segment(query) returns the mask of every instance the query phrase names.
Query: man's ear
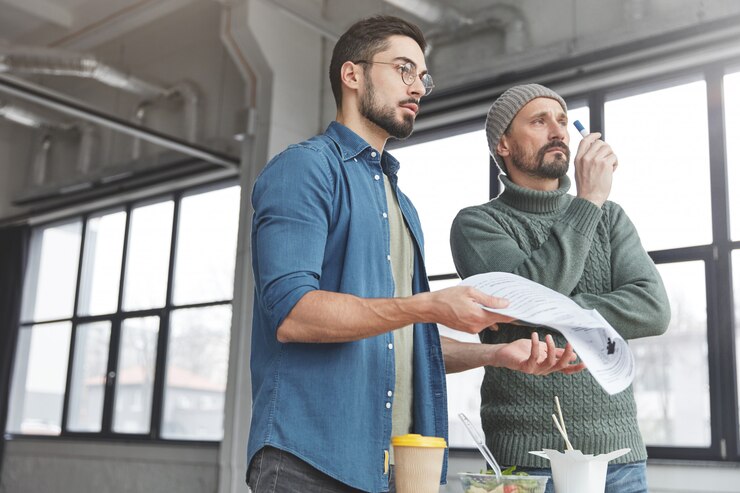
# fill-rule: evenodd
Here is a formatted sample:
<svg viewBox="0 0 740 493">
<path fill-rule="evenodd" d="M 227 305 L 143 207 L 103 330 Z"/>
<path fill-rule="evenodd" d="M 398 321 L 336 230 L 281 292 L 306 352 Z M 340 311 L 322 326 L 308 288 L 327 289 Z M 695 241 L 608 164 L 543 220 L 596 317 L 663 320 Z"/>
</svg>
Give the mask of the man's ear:
<svg viewBox="0 0 740 493">
<path fill-rule="evenodd" d="M 510 149 L 510 145 L 507 138 L 505 133 L 500 139 L 496 147 L 496 153 L 503 157 L 508 157 L 511 153 Z"/>
<path fill-rule="evenodd" d="M 364 73 L 360 70 L 359 65 L 347 60 L 341 67 L 340 72 L 340 77 L 343 85 L 344 85 L 351 89 L 357 90 L 364 75 Z"/>
</svg>

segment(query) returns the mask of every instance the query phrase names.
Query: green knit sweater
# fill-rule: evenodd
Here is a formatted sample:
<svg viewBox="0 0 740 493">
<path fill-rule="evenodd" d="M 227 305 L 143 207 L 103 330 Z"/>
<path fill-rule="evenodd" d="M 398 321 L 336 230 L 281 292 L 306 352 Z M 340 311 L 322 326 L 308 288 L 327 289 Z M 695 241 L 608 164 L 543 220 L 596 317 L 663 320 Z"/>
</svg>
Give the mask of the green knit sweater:
<svg viewBox="0 0 740 493">
<path fill-rule="evenodd" d="M 571 180 L 563 176 L 558 190 L 545 192 L 523 188 L 502 176 L 505 190 L 498 199 L 460 211 L 452 225 L 451 246 L 456 267 L 462 278 L 480 273 L 494 271 L 514 273 L 537 282 L 568 296 L 582 307 L 597 309 L 625 339 L 659 335 L 666 330 L 670 317 L 669 301 L 657 269 L 641 245 L 637 232 L 622 208 L 608 200 L 600 209 L 589 201 L 568 195 Z M 545 448 L 563 449 L 563 442 L 552 421 L 555 395 L 559 396 L 569 437 L 574 447 L 586 453 L 598 454 L 629 447 L 632 451 L 613 462 L 622 463 L 645 460 L 647 456 L 638 426 L 632 387 L 610 397 L 587 371 L 572 375 L 533 376 L 505 369 L 486 367 L 481 392 L 481 417 L 488 445 L 501 464 L 549 468 L 547 461 L 527 453 Z M 480 340 L 485 343 L 504 343 L 529 336 L 532 328 L 500 323 L 500 331 L 482 331 Z M 548 333 L 553 335 L 558 346 L 565 346 L 562 334 L 538 327 L 541 339 Z"/>
</svg>

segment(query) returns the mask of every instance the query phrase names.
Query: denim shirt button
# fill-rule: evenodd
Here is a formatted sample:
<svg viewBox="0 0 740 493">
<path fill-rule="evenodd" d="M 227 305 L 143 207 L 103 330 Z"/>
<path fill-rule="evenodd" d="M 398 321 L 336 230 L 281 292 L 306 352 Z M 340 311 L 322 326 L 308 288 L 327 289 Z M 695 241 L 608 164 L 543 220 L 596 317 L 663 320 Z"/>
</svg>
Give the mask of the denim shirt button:
<svg viewBox="0 0 740 493">
<path fill-rule="evenodd" d="M 391 343 L 388 344 L 388 349 L 391 350 L 393 349 L 393 344 Z"/>
<path fill-rule="evenodd" d="M 387 255 L 387 260 L 390 261 L 391 260 L 391 256 L 389 255 Z"/>
<path fill-rule="evenodd" d="M 386 407 L 388 409 L 392 408 L 391 407 L 391 403 L 390 402 L 386 402 L 385 408 Z"/>
<path fill-rule="evenodd" d="M 387 391 L 387 396 L 390 397 L 393 395 L 393 392 L 390 390 Z"/>
<path fill-rule="evenodd" d="M 380 180 L 380 176 L 376 174 L 375 176 L 374 174 L 374 178 L 376 181 Z"/>
<path fill-rule="evenodd" d="M 378 154 L 374 151 L 371 152 L 371 157 L 375 158 L 377 155 Z"/>
<path fill-rule="evenodd" d="M 382 213 L 383 218 L 387 218 L 388 216 L 389 215 L 385 212 Z"/>
</svg>

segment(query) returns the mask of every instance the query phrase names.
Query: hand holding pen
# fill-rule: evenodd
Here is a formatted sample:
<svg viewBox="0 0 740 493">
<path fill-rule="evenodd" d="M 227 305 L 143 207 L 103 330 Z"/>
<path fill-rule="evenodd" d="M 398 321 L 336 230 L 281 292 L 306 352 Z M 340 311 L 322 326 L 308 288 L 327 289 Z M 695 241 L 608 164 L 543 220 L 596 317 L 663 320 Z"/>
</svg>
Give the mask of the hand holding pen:
<svg viewBox="0 0 740 493">
<path fill-rule="evenodd" d="M 611 190 L 613 173 L 618 164 L 617 158 L 609 144 L 598 138 L 602 135 L 598 132 L 589 134 L 577 119 L 574 124 L 584 138 L 580 143 L 574 161 L 577 196 L 590 201 L 599 207 L 607 200 Z"/>
</svg>

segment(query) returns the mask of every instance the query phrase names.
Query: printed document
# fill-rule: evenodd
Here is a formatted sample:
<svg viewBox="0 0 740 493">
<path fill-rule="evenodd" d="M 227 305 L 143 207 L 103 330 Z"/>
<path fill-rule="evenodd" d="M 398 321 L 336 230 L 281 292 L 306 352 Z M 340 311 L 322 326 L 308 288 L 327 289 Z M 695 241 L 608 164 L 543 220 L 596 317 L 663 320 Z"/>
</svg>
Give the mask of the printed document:
<svg viewBox="0 0 740 493">
<path fill-rule="evenodd" d="M 473 276 L 464 280 L 461 284 L 474 286 L 481 291 L 494 296 L 508 299 L 511 304 L 505 309 L 482 308 L 514 318 L 527 325 L 547 327 L 561 332 L 570 343 L 589 371 L 606 392 L 612 395 L 622 391 L 630 385 L 635 375 L 634 358 L 627 343 L 605 319 L 594 309 L 590 310 L 582 308 L 569 298 L 549 288 L 514 274 L 499 272 L 491 272 Z"/>
</svg>

